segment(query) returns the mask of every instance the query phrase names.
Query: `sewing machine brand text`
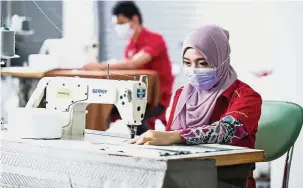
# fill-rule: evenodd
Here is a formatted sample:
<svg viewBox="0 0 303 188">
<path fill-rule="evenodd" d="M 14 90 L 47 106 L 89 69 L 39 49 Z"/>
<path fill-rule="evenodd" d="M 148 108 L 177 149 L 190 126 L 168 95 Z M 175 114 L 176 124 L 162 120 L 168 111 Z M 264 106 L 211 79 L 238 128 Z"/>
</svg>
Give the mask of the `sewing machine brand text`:
<svg viewBox="0 0 303 188">
<path fill-rule="evenodd" d="M 92 93 L 99 94 L 106 94 L 107 92 L 107 90 L 103 89 L 92 89 Z"/>
</svg>

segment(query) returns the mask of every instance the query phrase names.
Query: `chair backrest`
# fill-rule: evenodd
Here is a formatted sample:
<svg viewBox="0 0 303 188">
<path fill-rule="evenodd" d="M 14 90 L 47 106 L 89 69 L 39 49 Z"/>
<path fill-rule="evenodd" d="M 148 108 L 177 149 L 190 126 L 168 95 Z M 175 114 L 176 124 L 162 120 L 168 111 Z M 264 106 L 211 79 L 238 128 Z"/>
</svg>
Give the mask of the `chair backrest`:
<svg viewBox="0 0 303 188">
<path fill-rule="evenodd" d="M 256 149 L 261 149 L 265 151 L 265 160 L 270 161 L 274 160 L 278 158 L 287 152 L 294 144 L 301 130 L 303 118 L 303 112 L 302 107 L 294 103 L 287 102 L 271 101 L 263 101 L 262 108 L 262 112 L 261 117 L 259 122 L 259 126 L 256 138 Z"/>
</svg>

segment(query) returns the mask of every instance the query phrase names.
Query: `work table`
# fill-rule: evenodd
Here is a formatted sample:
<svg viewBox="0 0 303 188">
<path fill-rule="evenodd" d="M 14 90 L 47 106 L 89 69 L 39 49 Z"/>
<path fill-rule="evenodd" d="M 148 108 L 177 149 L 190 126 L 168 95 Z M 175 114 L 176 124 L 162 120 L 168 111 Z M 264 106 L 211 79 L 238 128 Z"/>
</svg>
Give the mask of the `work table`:
<svg viewBox="0 0 303 188">
<path fill-rule="evenodd" d="M 1 155 L 2 173 L 7 179 L 2 182 L 2 186 L 11 186 L 15 187 L 22 184 L 25 187 L 47 187 L 142 187 L 205 187 L 209 188 L 216 187 L 229 187 L 233 179 L 238 179 L 237 187 L 243 187 L 254 163 L 264 161 L 264 153 L 263 151 L 231 146 L 213 145 L 185 146 L 142 146 L 127 144 L 128 137 L 124 135 L 113 134 L 99 131 L 86 130 L 86 136 L 81 140 L 74 139 L 66 140 L 35 140 L 27 139 L 17 140 L 8 135 L 6 132 L 1 131 Z M 232 173 L 234 177 L 230 177 Z"/>
</svg>

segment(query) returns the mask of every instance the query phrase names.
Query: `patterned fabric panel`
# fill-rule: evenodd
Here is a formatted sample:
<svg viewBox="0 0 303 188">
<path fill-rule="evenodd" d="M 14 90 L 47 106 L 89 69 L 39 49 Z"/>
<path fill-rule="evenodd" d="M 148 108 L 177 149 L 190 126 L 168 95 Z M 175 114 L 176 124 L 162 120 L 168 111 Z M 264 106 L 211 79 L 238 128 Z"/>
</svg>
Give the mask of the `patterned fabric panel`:
<svg viewBox="0 0 303 188">
<path fill-rule="evenodd" d="M 243 124 L 232 116 L 226 116 L 220 120 L 209 125 L 202 126 L 202 127 L 183 129 L 184 130 L 179 130 L 181 137 L 185 139 L 187 145 L 201 144 L 213 143 L 222 144 L 231 144 L 236 141 L 243 138 L 249 134 L 245 131 Z"/>
</svg>

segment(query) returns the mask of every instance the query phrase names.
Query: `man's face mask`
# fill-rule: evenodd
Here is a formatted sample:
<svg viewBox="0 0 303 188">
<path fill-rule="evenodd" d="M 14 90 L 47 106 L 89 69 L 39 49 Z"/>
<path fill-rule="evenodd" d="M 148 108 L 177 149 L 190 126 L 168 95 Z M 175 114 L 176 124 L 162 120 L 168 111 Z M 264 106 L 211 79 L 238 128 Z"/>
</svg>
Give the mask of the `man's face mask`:
<svg viewBox="0 0 303 188">
<path fill-rule="evenodd" d="M 123 24 L 115 24 L 115 31 L 119 37 L 123 39 L 127 39 L 127 40 L 132 38 L 133 34 L 134 34 L 134 30 L 131 28 L 130 23 L 125 23 Z"/>
</svg>

